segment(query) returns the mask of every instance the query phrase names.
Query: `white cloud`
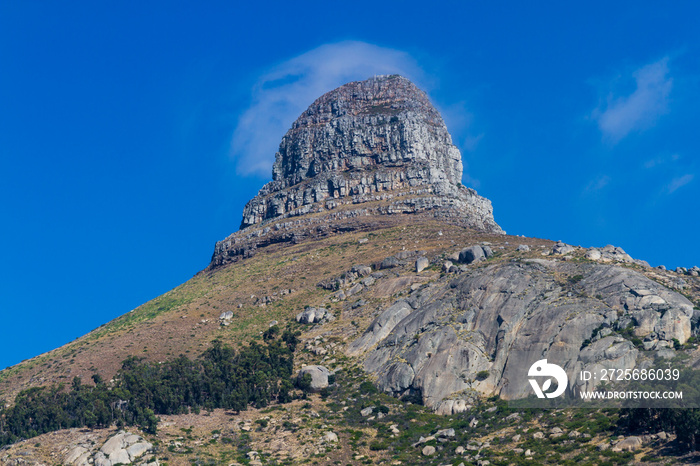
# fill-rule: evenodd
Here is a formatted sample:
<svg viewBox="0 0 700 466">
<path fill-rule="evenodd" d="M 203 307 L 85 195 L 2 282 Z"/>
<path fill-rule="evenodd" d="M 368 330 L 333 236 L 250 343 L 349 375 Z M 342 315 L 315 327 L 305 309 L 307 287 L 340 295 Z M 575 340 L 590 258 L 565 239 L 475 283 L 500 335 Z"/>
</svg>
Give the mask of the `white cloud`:
<svg viewBox="0 0 700 466">
<path fill-rule="evenodd" d="M 669 163 L 678 161 L 680 158 L 680 154 L 673 154 L 669 156 L 667 155 L 661 155 L 655 158 L 648 160 L 644 163 L 644 168 L 649 169 Z"/>
<path fill-rule="evenodd" d="M 693 181 L 694 177 L 694 174 L 686 174 L 675 178 L 667 185 L 666 190 L 667 193 L 670 194 Z"/>
<path fill-rule="evenodd" d="M 455 145 L 467 153 L 476 151 L 478 145 L 484 137 L 484 133 L 474 134 L 472 130 L 474 123 L 474 114 L 469 110 L 466 102 L 462 101 L 445 106 L 436 105 L 446 125 Z M 478 189 L 481 187 L 481 181 L 470 174 L 468 162 L 463 158 L 463 174 L 462 181 L 465 185 Z"/>
<path fill-rule="evenodd" d="M 471 152 L 475 150 L 484 135 L 483 133 L 473 135 L 472 131 L 474 120 L 474 115 L 469 109 L 466 102 L 461 101 L 445 106 L 437 106 L 439 111 L 445 122 L 447 127 L 453 138 L 453 143 L 467 151 Z"/>
<path fill-rule="evenodd" d="M 423 73 L 411 56 L 404 52 L 363 42 L 346 41 L 338 43 L 326 44 L 279 64 L 260 78 L 253 89 L 252 104 L 240 117 L 232 137 L 232 154 L 237 163 L 237 172 L 242 175 L 270 176 L 272 164 L 281 139 L 293 122 L 312 102 L 323 94 L 347 82 L 366 79 L 377 74 L 400 74 L 416 82 L 423 78 Z"/>
<path fill-rule="evenodd" d="M 590 181 L 587 185 L 584 191 L 590 193 L 596 192 L 601 190 L 607 186 L 610 183 L 611 179 L 608 175 L 600 175 Z"/>
<path fill-rule="evenodd" d="M 647 65 L 632 73 L 636 83 L 636 90 L 627 96 L 618 96 L 610 95 L 604 109 L 600 107 L 593 111 L 593 116 L 597 121 L 600 129 L 606 137 L 615 143 L 633 131 L 643 130 L 653 126 L 659 116 L 668 112 L 668 97 L 672 88 L 673 80 L 669 77 L 668 56 L 661 60 Z"/>
</svg>

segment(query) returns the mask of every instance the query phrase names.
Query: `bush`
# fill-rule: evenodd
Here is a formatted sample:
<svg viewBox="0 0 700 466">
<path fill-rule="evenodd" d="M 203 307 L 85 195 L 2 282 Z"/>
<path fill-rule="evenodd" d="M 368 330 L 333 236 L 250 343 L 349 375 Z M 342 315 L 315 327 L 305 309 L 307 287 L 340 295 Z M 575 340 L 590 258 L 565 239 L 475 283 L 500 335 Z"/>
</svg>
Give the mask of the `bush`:
<svg viewBox="0 0 700 466">
<path fill-rule="evenodd" d="M 311 374 L 307 373 L 306 373 L 297 379 L 297 387 L 305 392 L 307 392 L 311 389 L 312 379 L 313 381 Z"/>
<path fill-rule="evenodd" d="M 364 394 L 374 394 L 378 393 L 378 391 L 376 387 L 372 383 L 368 381 L 365 381 L 361 383 L 359 387 L 359 391 Z"/>
<path fill-rule="evenodd" d="M 375 442 L 371 442 L 369 446 L 370 450 L 375 451 L 385 450 L 388 448 L 388 444 L 384 441 L 373 441 Z"/>
</svg>

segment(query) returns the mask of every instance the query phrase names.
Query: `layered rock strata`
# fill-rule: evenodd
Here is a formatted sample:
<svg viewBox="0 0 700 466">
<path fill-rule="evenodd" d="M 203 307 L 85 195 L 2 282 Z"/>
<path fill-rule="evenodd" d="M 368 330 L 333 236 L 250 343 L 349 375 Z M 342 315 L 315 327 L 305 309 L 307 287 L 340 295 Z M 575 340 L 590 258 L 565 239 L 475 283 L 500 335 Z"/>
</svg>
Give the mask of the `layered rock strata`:
<svg viewBox="0 0 700 466">
<path fill-rule="evenodd" d="M 290 236 L 289 231 L 301 228 L 306 236 L 317 226 L 323 226 L 343 220 L 401 214 L 410 214 L 439 219 L 488 232 L 503 233 L 494 220 L 490 201 L 460 184 L 463 168 L 460 152 L 453 144 L 444 122 L 425 94 L 406 78 L 393 75 L 376 77 L 363 81 L 346 84 L 320 97 L 297 119 L 282 140 L 273 167 L 273 177 L 245 207 L 240 231 L 218 243 L 212 260 L 212 267 L 234 261 L 265 243 L 278 243 Z M 282 228 L 286 234 L 276 235 Z"/>
</svg>

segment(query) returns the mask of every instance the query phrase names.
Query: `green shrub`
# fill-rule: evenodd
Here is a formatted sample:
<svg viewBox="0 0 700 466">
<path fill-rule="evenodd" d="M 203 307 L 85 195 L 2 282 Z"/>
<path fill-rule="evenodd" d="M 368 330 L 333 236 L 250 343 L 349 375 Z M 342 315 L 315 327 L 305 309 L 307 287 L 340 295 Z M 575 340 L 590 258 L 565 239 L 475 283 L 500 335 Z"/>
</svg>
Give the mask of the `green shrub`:
<svg viewBox="0 0 700 466">
<path fill-rule="evenodd" d="M 263 428 L 264 428 L 268 426 L 268 420 L 266 419 L 259 419 L 254 422 L 258 424 Z"/>
<path fill-rule="evenodd" d="M 370 443 L 369 448 L 370 450 L 375 451 L 385 450 L 388 449 L 388 443 L 385 441 L 375 441 Z"/>
<path fill-rule="evenodd" d="M 299 388 L 305 392 L 307 392 L 311 389 L 312 379 L 313 381 L 311 374 L 307 373 L 306 373 L 301 376 L 302 377 L 297 378 L 297 384 L 298 388 Z"/>
<path fill-rule="evenodd" d="M 365 381 L 360 384 L 359 389 L 360 393 L 367 394 L 369 395 L 378 393 L 378 391 L 376 387 L 372 383 L 368 381 Z"/>
</svg>

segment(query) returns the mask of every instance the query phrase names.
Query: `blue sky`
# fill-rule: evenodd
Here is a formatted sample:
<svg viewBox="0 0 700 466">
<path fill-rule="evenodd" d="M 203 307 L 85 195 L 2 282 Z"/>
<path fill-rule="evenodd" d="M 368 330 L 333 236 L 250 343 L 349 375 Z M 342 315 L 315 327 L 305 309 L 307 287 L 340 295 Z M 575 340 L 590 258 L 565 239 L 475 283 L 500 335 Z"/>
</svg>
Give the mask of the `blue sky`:
<svg viewBox="0 0 700 466">
<path fill-rule="evenodd" d="M 700 265 L 697 202 L 700 192 L 700 145 L 694 129 L 700 119 L 700 6 L 695 2 L 674 2 L 672 8 L 649 2 L 588 2 L 576 5 L 557 2 L 449 2 L 429 6 L 424 2 L 288 2 L 242 5 L 237 2 L 28 2 L 0 2 L 0 239 L 3 249 L 0 265 L 0 369 L 65 343 L 183 282 L 207 265 L 215 243 L 238 228 L 243 206 L 270 177 L 271 162 L 280 139 L 297 115 L 319 95 L 345 82 L 381 73 L 403 73 L 425 89 L 442 113 L 465 162 L 464 182 L 493 201 L 496 221 L 510 233 L 554 239 L 585 246 L 619 245 L 634 257 L 670 267 Z"/>
</svg>

